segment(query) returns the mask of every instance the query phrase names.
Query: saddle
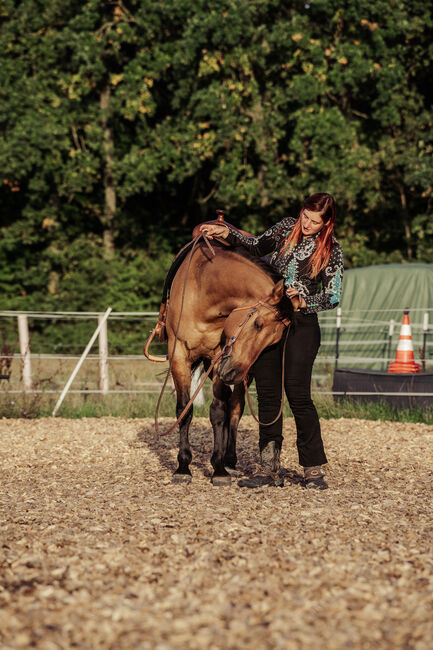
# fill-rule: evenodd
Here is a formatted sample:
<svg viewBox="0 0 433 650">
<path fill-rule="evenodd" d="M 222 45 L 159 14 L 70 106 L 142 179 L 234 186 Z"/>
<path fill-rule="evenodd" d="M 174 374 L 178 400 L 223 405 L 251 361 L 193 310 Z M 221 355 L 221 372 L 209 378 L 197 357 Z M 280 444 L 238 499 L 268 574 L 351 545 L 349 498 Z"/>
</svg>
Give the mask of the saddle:
<svg viewBox="0 0 433 650">
<path fill-rule="evenodd" d="M 189 242 L 177 253 L 167 274 L 164 285 L 162 299 L 159 311 L 158 321 L 155 327 L 155 335 L 158 335 L 159 341 L 163 342 L 167 340 L 166 329 L 165 324 L 169 301 L 169 294 L 173 280 L 177 272 L 193 245 L 195 238 L 201 234 L 200 227 L 206 224 L 215 224 L 224 225 L 245 235 L 251 236 L 251 234 L 235 227 L 224 220 L 224 210 L 217 210 L 217 219 L 201 223 L 195 226 L 192 234 L 193 240 Z M 226 246 L 230 245 L 223 239 L 215 238 Z"/>
</svg>

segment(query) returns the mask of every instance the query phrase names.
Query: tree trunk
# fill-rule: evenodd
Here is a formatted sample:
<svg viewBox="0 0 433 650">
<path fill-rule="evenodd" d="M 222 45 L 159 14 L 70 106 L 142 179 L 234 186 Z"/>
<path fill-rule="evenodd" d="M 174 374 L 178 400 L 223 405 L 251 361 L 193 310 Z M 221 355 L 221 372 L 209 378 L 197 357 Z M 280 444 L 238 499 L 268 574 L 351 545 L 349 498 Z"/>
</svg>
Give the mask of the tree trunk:
<svg viewBox="0 0 433 650">
<path fill-rule="evenodd" d="M 413 258 L 413 251 L 411 243 L 411 234 L 410 223 L 407 211 L 407 202 L 406 197 L 403 186 L 399 185 L 400 193 L 401 203 L 403 214 L 403 223 L 405 235 L 407 252 L 407 258 L 410 263 Z"/>
<path fill-rule="evenodd" d="M 103 180 L 104 186 L 104 208 L 103 215 L 101 219 L 104 229 L 103 234 L 103 244 L 106 255 L 111 256 L 114 252 L 114 220 L 116 208 L 116 192 L 113 181 L 112 175 L 112 171 L 114 159 L 114 142 L 112 129 L 109 125 L 109 111 L 111 90 L 108 84 L 102 91 L 100 97 L 100 106 L 102 115 L 103 137 L 103 149 L 105 154 Z"/>
</svg>

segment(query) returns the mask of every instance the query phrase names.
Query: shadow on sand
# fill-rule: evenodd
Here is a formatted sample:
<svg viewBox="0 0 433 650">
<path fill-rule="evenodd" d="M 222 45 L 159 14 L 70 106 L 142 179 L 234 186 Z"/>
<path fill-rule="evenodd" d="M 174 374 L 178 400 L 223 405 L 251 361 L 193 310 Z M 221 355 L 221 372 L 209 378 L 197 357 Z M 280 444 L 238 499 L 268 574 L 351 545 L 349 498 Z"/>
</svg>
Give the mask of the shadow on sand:
<svg viewBox="0 0 433 650">
<path fill-rule="evenodd" d="M 177 431 L 165 436 L 158 436 L 152 423 L 143 427 L 137 432 L 136 441 L 132 443 L 135 447 L 147 447 L 157 458 L 162 467 L 167 470 L 170 474 L 174 473 L 177 467 L 177 456 L 179 435 Z M 210 422 L 208 435 L 203 436 L 203 426 L 200 426 L 198 432 L 193 423 L 191 427 L 189 436 L 192 454 L 191 468 L 192 474 L 196 471 L 202 472 L 203 476 L 210 478 L 213 472 L 210 462 L 212 452 L 213 436 Z M 204 436 L 208 440 L 203 440 Z"/>
<path fill-rule="evenodd" d="M 176 431 L 166 436 L 157 436 L 153 423 L 149 423 L 137 431 L 136 439 L 130 444 L 135 447 L 146 447 L 156 456 L 162 468 L 172 475 L 177 468 L 178 432 Z M 190 431 L 190 441 L 192 453 L 191 470 L 192 474 L 199 473 L 206 478 L 211 478 L 213 471 L 210 461 L 213 448 L 213 435 L 211 425 L 195 424 L 193 421 Z M 256 449 L 251 449 L 251 441 L 240 435 L 238 439 L 238 459 L 236 472 L 231 473 L 233 480 L 239 477 L 251 475 L 256 464 Z M 285 480 L 286 484 L 298 485 L 303 483 L 303 476 L 297 471 L 282 467 L 281 474 Z M 165 429 L 170 425 L 166 422 Z"/>
</svg>

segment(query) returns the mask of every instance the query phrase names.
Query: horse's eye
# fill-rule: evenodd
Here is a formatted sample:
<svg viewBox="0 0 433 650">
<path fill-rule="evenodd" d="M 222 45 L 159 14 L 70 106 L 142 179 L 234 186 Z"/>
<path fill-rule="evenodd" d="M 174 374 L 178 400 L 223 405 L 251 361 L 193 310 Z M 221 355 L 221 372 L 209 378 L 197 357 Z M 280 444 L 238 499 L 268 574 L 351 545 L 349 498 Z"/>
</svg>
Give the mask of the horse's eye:
<svg viewBox="0 0 433 650">
<path fill-rule="evenodd" d="M 254 328 L 257 330 L 261 330 L 263 326 L 263 325 L 257 318 L 254 322 Z"/>
</svg>

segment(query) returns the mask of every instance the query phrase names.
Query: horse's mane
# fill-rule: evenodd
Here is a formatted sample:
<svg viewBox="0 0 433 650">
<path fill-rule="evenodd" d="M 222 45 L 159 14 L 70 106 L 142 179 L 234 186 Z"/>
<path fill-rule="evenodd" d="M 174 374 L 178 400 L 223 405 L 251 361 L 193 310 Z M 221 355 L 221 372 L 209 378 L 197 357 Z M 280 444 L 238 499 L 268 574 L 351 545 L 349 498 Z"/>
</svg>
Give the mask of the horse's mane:
<svg viewBox="0 0 433 650">
<path fill-rule="evenodd" d="M 235 245 L 225 246 L 216 240 L 212 240 L 212 247 L 225 250 L 229 250 L 246 259 L 252 262 L 261 269 L 267 273 L 274 282 L 278 282 L 282 277 L 280 273 L 273 267 L 267 257 L 258 257 L 253 255 L 244 247 L 240 245 Z M 194 239 L 183 247 L 176 256 L 167 274 L 164 285 L 162 299 L 162 303 L 166 303 L 174 277 L 194 244 Z M 293 306 L 291 301 L 284 292 L 283 297 L 278 305 L 278 309 L 282 318 L 288 316 L 293 317 Z"/>
</svg>

